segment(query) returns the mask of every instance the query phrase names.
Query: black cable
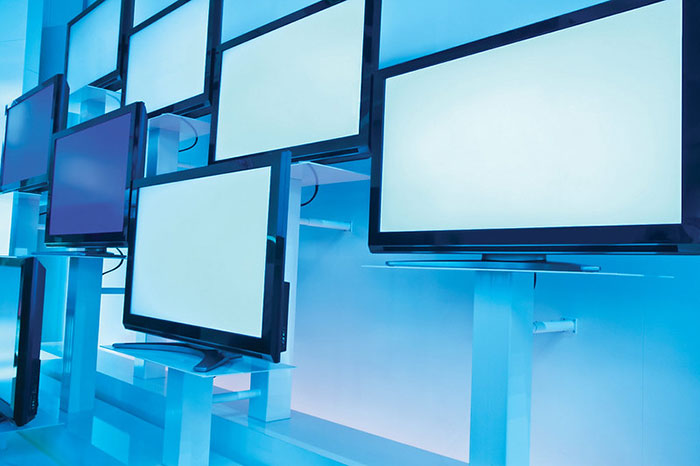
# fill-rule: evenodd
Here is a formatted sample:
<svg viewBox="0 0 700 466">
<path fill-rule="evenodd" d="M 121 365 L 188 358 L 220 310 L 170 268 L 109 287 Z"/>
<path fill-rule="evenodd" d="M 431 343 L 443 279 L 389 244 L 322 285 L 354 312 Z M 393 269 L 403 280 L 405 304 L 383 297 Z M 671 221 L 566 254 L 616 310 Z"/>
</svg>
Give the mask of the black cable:
<svg viewBox="0 0 700 466">
<path fill-rule="evenodd" d="M 39 215 L 39 216 L 46 215 L 47 215 L 47 213 L 45 210 L 44 212 L 40 212 Z"/>
<path fill-rule="evenodd" d="M 179 149 L 178 152 L 184 152 L 189 150 L 193 148 L 197 145 L 199 137 L 196 129 L 186 118 L 182 118 L 182 122 L 183 120 L 193 131 L 195 135 L 195 139 L 192 145 L 188 147 L 183 149 Z"/>
<path fill-rule="evenodd" d="M 310 199 L 306 201 L 301 204 L 302 207 L 307 205 L 311 203 L 316 197 L 318 193 L 319 189 L 319 181 L 318 176 L 313 166 L 309 164 L 309 168 L 311 169 L 315 179 L 315 183 L 314 192 Z"/>
<path fill-rule="evenodd" d="M 108 274 L 120 268 L 121 266 L 124 262 L 123 252 L 118 248 L 116 248 L 122 256 L 122 257 L 118 265 L 111 269 L 107 271 L 102 273 L 103 276 Z"/>
</svg>

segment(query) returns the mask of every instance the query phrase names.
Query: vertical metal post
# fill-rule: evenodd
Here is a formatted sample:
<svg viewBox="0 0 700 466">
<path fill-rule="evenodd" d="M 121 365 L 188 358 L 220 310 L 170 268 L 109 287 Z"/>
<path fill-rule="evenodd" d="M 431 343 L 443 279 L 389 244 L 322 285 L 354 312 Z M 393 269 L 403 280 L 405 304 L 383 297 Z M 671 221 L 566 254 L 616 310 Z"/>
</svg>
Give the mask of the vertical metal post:
<svg viewBox="0 0 700 466">
<path fill-rule="evenodd" d="M 292 370 L 276 370 L 270 372 L 251 374 L 251 389 L 257 389 L 261 391 L 261 396 L 251 399 L 249 406 L 249 416 L 266 422 L 290 418 L 291 411 Z M 287 364 L 293 364 L 293 353 L 295 338 L 295 326 L 297 282 L 299 242 L 302 179 L 291 178 L 285 263 L 285 279 L 290 285 L 287 340 L 287 351 L 282 354 L 281 362 Z"/>
<path fill-rule="evenodd" d="M 213 377 L 204 377 L 183 372 L 169 367 L 167 379 L 166 408 L 164 429 L 163 462 L 164 466 L 188 465 L 209 465 L 213 387 Z"/>
<path fill-rule="evenodd" d="M 530 416 L 533 336 L 532 329 L 534 298 L 534 272 L 519 273 L 509 272 L 476 272 L 474 298 L 470 452 L 470 464 L 476 466 L 520 466 L 529 464 L 530 430 Z"/>
<path fill-rule="evenodd" d="M 99 258 L 73 257 L 69 260 L 68 283 L 65 325 L 63 369 L 63 382 L 61 394 L 61 409 L 69 414 L 92 409 L 94 405 L 95 384 L 98 342 L 103 259 Z"/>
</svg>

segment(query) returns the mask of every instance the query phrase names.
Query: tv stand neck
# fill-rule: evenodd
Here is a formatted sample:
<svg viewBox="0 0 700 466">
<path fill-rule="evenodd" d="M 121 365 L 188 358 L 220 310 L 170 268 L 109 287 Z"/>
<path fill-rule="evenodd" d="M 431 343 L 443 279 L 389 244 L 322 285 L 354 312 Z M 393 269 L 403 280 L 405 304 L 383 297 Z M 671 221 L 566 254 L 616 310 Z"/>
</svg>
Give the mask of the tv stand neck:
<svg viewBox="0 0 700 466">
<path fill-rule="evenodd" d="M 242 357 L 241 355 L 228 353 L 223 352 L 215 349 L 205 348 L 185 343 L 173 342 L 147 342 L 145 343 L 117 343 L 113 344 L 113 348 L 125 349 L 142 350 L 163 351 L 174 352 L 202 356 L 202 360 L 194 367 L 194 372 L 208 372 L 221 366 L 232 360 Z"/>
</svg>

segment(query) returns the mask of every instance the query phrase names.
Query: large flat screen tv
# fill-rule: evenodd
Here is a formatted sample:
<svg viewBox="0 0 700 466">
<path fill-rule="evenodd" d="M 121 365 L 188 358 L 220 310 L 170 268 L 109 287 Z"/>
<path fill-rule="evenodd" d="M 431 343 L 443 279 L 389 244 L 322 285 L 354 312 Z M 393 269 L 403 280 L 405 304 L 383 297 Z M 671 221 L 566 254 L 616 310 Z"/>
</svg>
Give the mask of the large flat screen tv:
<svg viewBox="0 0 700 466">
<path fill-rule="evenodd" d="M 195 115 L 210 104 L 210 80 L 213 56 L 220 28 L 220 0 L 179 0 L 136 26 L 129 36 L 125 91 L 122 100 L 127 104 L 137 101 L 144 101 L 150 118 L 165 112 L 189 115 Z"/>
<path fill-rule="evenodd" d="M 700 239 L 700 34 L 700 5 L 687 0 L 612 1 L 379 71 L 374 88 L 373 151 L 369 248 L 374 252 L 425 251 L 540 251 L 693 252 Z"/>
<path fill-rule="evenodd" d="M 261 153 L 290 150 L 294 159 L 360 158 L 368 156 L 371 74 L 375 67 L 379 35 L 371 33 L 378 23 L 378 13 L 374 0 L 347 0 L 340 2 L 320 1 L 267 25 L 246 33 L 223 44 L 218 53 L 212 120 L 213 136 L 212 160 L 220 160 Z"/>
<path fill-rule="evenodd" d="M 50 173 L 50 187 L 48 200 L 45 243 L 50 246 L 93 247 L 126 246 L 132 180 L 143 176 L 144 167 L 147 120 L 143 103 L 136 103 L 60 132 L 54 136 Z"/>
<path fill-rule="evenodd" d="M 124 38 L 131 21 L 131 4 L 133 0 L 98 0 L 88 7 L 68 23 L 68 32 L 66 52 L 66 74 L 69 85 L 74 92 L 88 85 L 113 89 L 119 88 L 121 84 L 122 63 L 124 52 Z"/>
<path fill-rule="evenodd" d="M 68 108 L 68 87 L 63 75 L 56 75 L 15 100 L 6 110 L 6 129 L 0 168 L 0 191 L 5 192 L 15 190 L 32 191 L 45 190 L 48 183 L 48 172 L 52 134 L 65 128 Z"/>
<path fill-rule="evenodd" d="M 37 258 L 18 258 L 0 257 L 0 415 L 13 420 L 18 427 L 24 425 L 35 417 L 38 407 L 38 395 L 40 371 L 40 349 L 42 328 L 45 276 L 45 270 Z"/>
<path fill-rule="evenodd" d="M 124 315 L 125 328 L 232 352 L 248 352 L 264 356 L 278 362 L 286 346 L 288 288 L 284 281 L 285 243 L 289 195 L 290 159 L 278 154 L 236 159 L 194 169 L 145 178 L 135 182 L 129 240 Z"/>
</svg>

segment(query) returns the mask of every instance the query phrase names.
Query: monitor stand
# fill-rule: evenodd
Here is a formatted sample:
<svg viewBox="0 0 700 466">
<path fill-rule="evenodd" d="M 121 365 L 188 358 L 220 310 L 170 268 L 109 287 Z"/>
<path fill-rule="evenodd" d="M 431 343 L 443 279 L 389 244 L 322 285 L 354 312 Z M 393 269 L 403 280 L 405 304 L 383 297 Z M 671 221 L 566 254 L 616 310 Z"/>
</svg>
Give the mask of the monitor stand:
<svg viewBox="0 0 700 466">
<path fill-rule="evenodd" d="M 538 272 L 561 273 L 591 273 L 600 272 L 600 267 L 596 266 L 559 262 L 548 262 L 546 255 L 526 254 L 482 254 L 480 260 L 413 260 L 391 261 L 386 262 L 387 267 L 405 268 L 448 269 L 482 271 L 509 272 Z"/>
<path fill-rule="evenodd" d="M 121 349 L 162 351 L 184 353 L 198 356 L 202 356 L 202 360 L 192 369 L 196 372 L 208 372 L 221 366 L 230 361 L 242 357 L 238 354 L 225 353 L 215 349 L 201 347 L 185 343 L 171 342 L 145 342 L 143 343 L 114 343 L 112 347 Z"/>
<path fill-rule="evenodd" d="M 126 259 L 126 255 L 108 252 L 106 248 L 96 248 L 91 247 L 87 248 L 72 248 L 69 250 L 64 249 L 54 250 L 47 250 L 37 251 L 32 254 L 36 256 L 53 256 L 76 257 L 88 257 L 114 259 Z M 51 248 L 55 248 L 52 245 Z"/>
</svg>

